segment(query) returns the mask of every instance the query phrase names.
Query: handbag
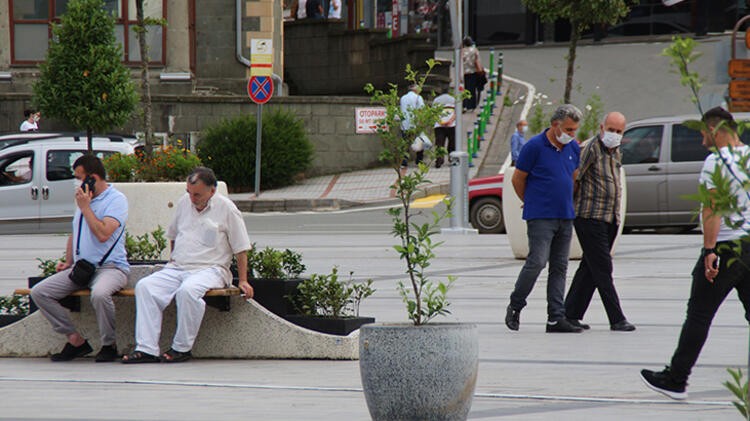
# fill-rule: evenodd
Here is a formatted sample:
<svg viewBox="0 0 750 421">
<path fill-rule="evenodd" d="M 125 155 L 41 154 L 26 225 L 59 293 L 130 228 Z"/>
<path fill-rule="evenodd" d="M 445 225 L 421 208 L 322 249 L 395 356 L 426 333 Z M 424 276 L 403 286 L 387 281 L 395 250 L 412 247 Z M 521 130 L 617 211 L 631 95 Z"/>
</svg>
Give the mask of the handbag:
<svg viewBox="0 0 750 421">
<path fill-rule="evenodd" d="M 116 240 L 112 245 L 107 252 L 96 265 L 84 259 L 78 259 L 73 266 L 71 271 L 69 274 L 69 278 L 73 283 L 82 288 L 88 287 L 96 272 L 97 267 L 103 264 L 111 253 L 118 242 L 124 231 L 124 225 Z M 79 221 L 79 226 L 76 247 L 76 254 L 79 255 L 80 241 L 83 217 L 81 214 Z"/>
<path fill-rule="evenodd" d="M 483 69 L 481 72 L 477 72 L 478 78 L 477 82 L 478 86 L 483 87 L 487 84 L 488 81 L 486 73 Z"/>
<path fill-rule="evenodd" d="M 431 149 L 433 145 L 431 141 L 427 135 L 422 131 L 414 140 L 411 145 L 411 149 L 415 152 L 420 152 L 427 149 Z"/>
</svg>

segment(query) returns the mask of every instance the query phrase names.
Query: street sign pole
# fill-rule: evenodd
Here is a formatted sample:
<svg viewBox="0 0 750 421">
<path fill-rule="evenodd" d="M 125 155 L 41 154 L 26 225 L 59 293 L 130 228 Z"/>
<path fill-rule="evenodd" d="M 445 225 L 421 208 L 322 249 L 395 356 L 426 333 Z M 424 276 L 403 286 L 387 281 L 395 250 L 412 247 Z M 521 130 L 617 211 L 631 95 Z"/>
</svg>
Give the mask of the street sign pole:
<svg viewBox="0 0 750 421">
<path fill-rule="evenodd" d="M 254 193 L 256 198 L 258 198 L 260 194 L 261 155 L 262 125 L 262 110 L 263 104 L 257 104 L 256 129 L 256 145 L 255 166 L 254 189 Z"/>
</svg>

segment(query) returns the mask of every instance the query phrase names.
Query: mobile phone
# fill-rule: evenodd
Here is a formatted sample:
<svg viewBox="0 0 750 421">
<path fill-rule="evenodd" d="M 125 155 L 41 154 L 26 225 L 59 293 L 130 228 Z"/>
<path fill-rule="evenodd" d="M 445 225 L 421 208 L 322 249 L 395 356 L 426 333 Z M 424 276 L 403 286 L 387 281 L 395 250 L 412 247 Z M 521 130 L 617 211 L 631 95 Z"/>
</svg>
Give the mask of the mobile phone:
<svg viewBox="0 0 750 421">
<path fill-rule="evenodd" d="M 716 260 L 713 263 L 713 268 L 718 270 L 720 262 L 720 258 L 717 254 Z"/>
<path fill-rule="evenodd" d="M 85 192 L 89 192 L 94 193 L 96 180 L 92 177 L 91 176 L 87 176 L 83 181 L 81 185 L 81 189 Z"/>
</svg>

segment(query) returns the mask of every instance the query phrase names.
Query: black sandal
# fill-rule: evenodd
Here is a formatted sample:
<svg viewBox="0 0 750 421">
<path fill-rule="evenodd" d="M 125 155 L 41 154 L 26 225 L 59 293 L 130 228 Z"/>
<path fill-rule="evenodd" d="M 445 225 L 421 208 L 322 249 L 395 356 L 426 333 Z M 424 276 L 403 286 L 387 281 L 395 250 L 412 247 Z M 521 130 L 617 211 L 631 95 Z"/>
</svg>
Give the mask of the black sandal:
<svg viewBox="0 0 750 421">
<path fill-rule="evenodd" d="M 143 352 L 139 351 L 135 351 L 131 353 L 122 357 L 121 362 L 125 364 L 151 363 L 158 363 L 161 361 L 159 357 Z"/>
<path fill-rule="evenodd" d="M 168 351 L 162 354 L 161 361 L 167 363 L 174 363 L 183 362 L 188 360 L 192 358 L 191 351 L 181 352 L 170 348 Z"/>
</svg>

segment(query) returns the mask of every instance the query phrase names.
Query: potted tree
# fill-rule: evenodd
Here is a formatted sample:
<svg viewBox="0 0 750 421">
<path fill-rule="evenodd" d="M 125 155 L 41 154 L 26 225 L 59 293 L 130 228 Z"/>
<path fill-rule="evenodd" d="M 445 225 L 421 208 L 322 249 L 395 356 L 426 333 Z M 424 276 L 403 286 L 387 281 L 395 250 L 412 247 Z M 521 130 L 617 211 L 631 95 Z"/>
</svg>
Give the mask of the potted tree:
<svg viewBox="0 0 750 421">
<path fill-rule="evenodd" d="M 440 106 L 428 105 L 412 111 L 411 120 L 415 126 L 401 135 L 398 131 L 398 121 L 404 117 L 399 106 L 398 87 L 392 83 L 387 91 L 378 90 L 368 84 L 365 89 L 371 96 L 372 101 L 386 107 L 386 117 L 378 125 L 384 148 L 381 159 L 389 163 L 398 177 L 394 187 L 401 206 L 389 210 L 393 223 L 393 236 L 399 240 L 394 248 L 405 265 L 406 282 L 399 282 L 398 290 L 405 304 L 410 324 L 366 324 L 360 330 L 360 369 L 363 387 L 370 415 L 375 420 L 411 419 L 454 420 L 466 419 L 470 408 L 476 383 L 478 362 L 478 338 L 476 324 L 428 323 L 434 317 L 447 314 L 449 303 L 446 296 L 454 281 L 453 277 L 436 283 L 428 279 L 425 272 L 435 255 L 434 250 L 440 243 L 432 240 L 439 231 L 439 223 L 450 213 L 450 200 L 446 204 L 446 212 L 433 212 L 432 219 L 421 224 L 415 221 L 410 205 L 415 194 L 428 180 L 429 164 L 422 163 L 411 174 L 401 170 L 401 162 L 409 153 L 409 146 L 419 133 L 429 133 L 442 112 Z M 427 73 L 420 76 L 407 65 L 406 81 L 421 88 L 436 62 L 429 60 Z"/>
<path fill-rule="evenodd" d="M 318 274 L 312 274 L 309 279 L 304 280 L 297 286 L 297 293 L 292 299 L 295 306 L 300 314 L 287 315 L 285 318 L 296 325 L 319 332 L 336 335 L 346 335 L 368 323 L 372 323 L 376 320 L 371 317 L 360 317 L 359 310 L 361 301 L 374 293 L 371 279 L 361 283 L 354 283 L 351 278 L 352 272 L 348 282 L 339 281 L 338 267 L 333 267 L 331 273 L 326 275 Z"/>
<path fill-rule="evenodd" d="M 29 301 L 28 296 L 15 295 L 8 296 L 0 296 L 0 328 L 20 320 L 27 316 L 29 313 Z"/>
<path fill-rule="evenodd" d="M 298 286 L 302 280 L 298 277 L 307 268 L 302 262 L 302 255 L 289 249 L 281 250 L 269 247 L 259 250 L 253 243 L 251 249 L 247 251 L 248 261 L 248 280 L 254 290 L 254 300 L 273 313 L 281 317 L 296 313 L 291 299 L 296 295 Z M 239 280 L 235 279 L 235 283 Z"/>
</svg>

